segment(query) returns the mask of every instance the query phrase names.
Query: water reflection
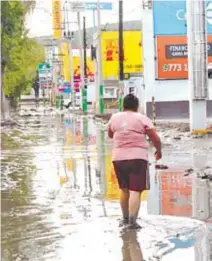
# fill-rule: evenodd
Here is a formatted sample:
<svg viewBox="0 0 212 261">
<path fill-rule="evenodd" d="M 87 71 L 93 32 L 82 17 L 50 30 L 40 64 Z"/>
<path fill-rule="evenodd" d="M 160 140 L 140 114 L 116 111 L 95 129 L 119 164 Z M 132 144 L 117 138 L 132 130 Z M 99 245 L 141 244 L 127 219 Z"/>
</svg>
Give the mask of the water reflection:
<svg viewBox="0 0 212 261">
<path fill-rule="evenodd" d="M 89 121 L 85 118 L 81 118 L 73 117 L 70 125 L 66 123 L 66 129 L 70 128 L 70 130 L 66 131 L 66 145 L 71 144 L 73 152 L 72 155 L 77 151 L 81 153 L 81 161 L 79 155 L 67 158 L 66 163 L 69 172 L 78 173 L 83 173 L 84 179 L 83 184 L 84 196 L 94 195 L 102 199 L 102 202 L 107 201 L 118 201 L 120 193 L 112 162 L 112 154 L 111 143 L 108 143 L 105 131 L 98 127 L 94 126 L 92 121 Z M 195 187 L 194 183 L 199 181 L 190 176 L 185 176 L 184 169 L 178 169 L 174 167 L 167 170 L 159 171 L 156 173 L 155 169 L 151 167 L 150 172 L 150 178 L 151 188 L 149 192 L 146 191 L 142 194 L 141 201 L 146 202 L 148 201 L 148 214 L 156 214 L 182 216 L 191 217 L 200 217 L 201 210 L 198 208 L 194 214 L 193 208 L 196 204 L 194 201 L 194 196 L 198 198 L 196 191 L 199 191 L 201 186 L 210 181 L 202 182 L 202 185 Z M 208 209 L 212 208 L 211 202 L 209 205 L 209 193 L 210 189 L 208 184 L 205 193 L 204 205 L 207 204 L 207 216 L 205 213 L 205 219 L 210 218 L 212 211 Z M 82 186 L 82 182 L 78 181 L 75 186 Z M 75 166 L 75 171 L 73 171 L 73 166 Z M 76 136 L 72 134 L 76 132 Z"/>
<path fill-rule="evenodd" d="M 160 210 L 159 214 L 166 215 L 193 217 L 205 221 L 212 216 L 212 203 L 211 192 L 212 184 L 210 180 L 206 180 L 198 178 L 194 176 L 185 176 L 185 171 L 173 168 L 174 169 L 160 171 L 157 175 L 157 181 L 159 185 L 159 193 L 160 197 L 159 202 Z"/>
<path fill-rule="evenodd" d="M 123 242 L 122 249 L 123 261 L 144 261 L 142 252 L 141 247 L 138 240 L 137 235 L 137 231 L 133 230 L 126 230 L 121 234 L 121 238 Z"/>
<path fill-rule="evenodd" d="M 170 257 L 175 251 L 180 250 L 183 254 L 183 251 L 186 255 L 190 254 L 190 260 L 204 260 L 201 258 L 202 259 L 196 259 L 195 252 L 196 247 L 198 249 L 199 247 L 197 243 L 196 245 L 196 240 L 193 233 L 187 234 L 187 233 L 184 235 L 181 234 L 180 236 L 170 237 L 167 238 L 162 242 L 157 243 L 157 248 L 153 257 L 162 258 L 165 260 L 166 257 Z M 202 252 L 202 258 L 203 256 L 204 255 Z"/>
<path fill-rule="evenodd" d="M 120 195 L 119 187 L 118 184 L 113 166 L 112 161 L 112 156 L 111 151 L 107 150 L 106 155 L 107 156 L 104 156 L 103 160 L 105 160 L 105 164 L 106 168 L 105 170 L 106 182 L 106 188 L 105 199 L 108 200 L 118 200 Z"/>
<path fill-rule="evenodd" d="M 190 177 L 184 177 L 184 171 L 180 170 L 163 170 L 165 171 L 160 171 L 158 175 L 158 179 L 160 194 L 160 214 L 165 215 L 169 215 L 184 216 L 188 217 L 192 216 L 192 178 Z"/>
</svg>

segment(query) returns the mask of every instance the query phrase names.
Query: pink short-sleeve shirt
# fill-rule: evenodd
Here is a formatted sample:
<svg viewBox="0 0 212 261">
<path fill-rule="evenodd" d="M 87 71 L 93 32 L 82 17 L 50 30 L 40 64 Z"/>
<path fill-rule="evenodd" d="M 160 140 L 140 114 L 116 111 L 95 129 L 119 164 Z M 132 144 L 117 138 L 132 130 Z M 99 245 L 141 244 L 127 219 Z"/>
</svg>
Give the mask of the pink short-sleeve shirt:
<svg viewBox="0 0 212 261">
<path fill-rule="evenodd" d="M 146 131 L 154 128 L 154 127 L 150 119 L 146 116 L 139 113 L 133 112 L 121 112 L 114 114 L 111 118 L 109 122 L 109 127 L 112 131 L 114 133 L 113 138 L 113 149 L 112 160 L 115 161 L 135 159 L 141 159 L 148 160 L 148 144 L 146 138 Z"/>
</svg>

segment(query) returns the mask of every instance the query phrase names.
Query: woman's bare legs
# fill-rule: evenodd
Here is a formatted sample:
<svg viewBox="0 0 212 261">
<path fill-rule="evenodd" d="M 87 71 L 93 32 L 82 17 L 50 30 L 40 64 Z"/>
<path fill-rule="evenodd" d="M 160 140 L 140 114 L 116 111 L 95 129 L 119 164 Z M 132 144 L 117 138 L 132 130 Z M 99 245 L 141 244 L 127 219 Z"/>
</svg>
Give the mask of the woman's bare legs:
<svg viewBox="0 0 212 261">
<path fill-rule="evenodd" d="M 122 211 L 123 219 L 122 223 L 125 224 L 127 224 L 129 220 L 129 195 L 130 197 L 129 190 L 127 189 L 121 189 L 120 202 L 121 207 Z"/>
<path fill-rule="evenodd" d="M 141 194 L 141 192 L 135 191 L 130 191 L 129 204 L 129 224 L 133 226 L 137 226 L 135 227 L 138 228 L 140 227 L 136 222 L 138 215 L 140 207 L 140 203 L 141 199 L 140 200 Z"/>
</svg>

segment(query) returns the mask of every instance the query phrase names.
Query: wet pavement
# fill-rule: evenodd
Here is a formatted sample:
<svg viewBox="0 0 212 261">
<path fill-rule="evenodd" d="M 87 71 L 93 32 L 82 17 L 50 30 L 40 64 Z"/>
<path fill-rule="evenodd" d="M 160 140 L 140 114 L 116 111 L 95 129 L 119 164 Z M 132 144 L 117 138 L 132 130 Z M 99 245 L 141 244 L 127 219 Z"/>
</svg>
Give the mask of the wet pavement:
<svg viewBox="0 0 212 261">
<path fill-rule="evenodd" d="M 164 156 L 161 163 L 170 167 L 166 170 L 155 171 L 152 149 L 150 149 L 150 167 L 151 191 L 143 193 L 140 214 L 140 222 L 144 229 L 138 232 L 120 229 L 117 222 L 121 216 L 118 202 L 119 191 L 111 161 L 112 141 L 107 138 L 104 122 L 94 120 L 92 115 L 83 116 L 67 113 L 63 116 L 55 115 L 54 111 L 38 108 L 30 111 L 31 117 L 24 113 L 15 117 L 19 125 L 13 128 L 6 127 L 2 128 L 1 179 L 2 249 L 1 253 L 3 261 L 52 261 L 65 261 L 75 258 L 79 260 L 94 260 L 139 261 L 170 260 L 212 261 L 212 219 L 212 182 L 211 177 L 212 171 L 212 137 L 194 137 L 185 131 L 180 133 L 175 129 L 160 128 L 160 133 L 164 146 Z"/>
</svg>

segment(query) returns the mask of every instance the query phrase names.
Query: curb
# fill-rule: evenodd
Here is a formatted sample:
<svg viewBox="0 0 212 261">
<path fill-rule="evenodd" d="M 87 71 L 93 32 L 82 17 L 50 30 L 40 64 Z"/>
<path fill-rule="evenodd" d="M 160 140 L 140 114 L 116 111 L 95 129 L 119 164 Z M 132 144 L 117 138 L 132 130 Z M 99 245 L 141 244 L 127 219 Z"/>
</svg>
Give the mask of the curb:
<svg viewBox="0 0 212 261">
<path fill-rule="evenodd" d="M 194 130 L 193 129 L 192 134 L 196 135 L 200 135 L 198 134 L 203 135 L 212 134 L 212 129 L 202 129 L 198 130 Z"/>
</svg>

